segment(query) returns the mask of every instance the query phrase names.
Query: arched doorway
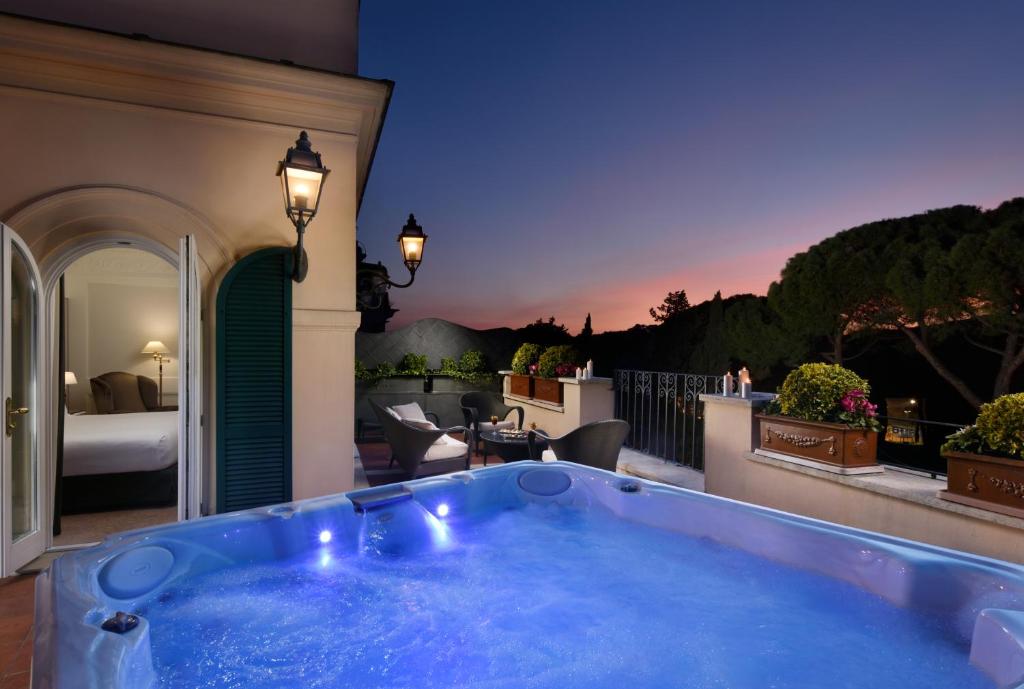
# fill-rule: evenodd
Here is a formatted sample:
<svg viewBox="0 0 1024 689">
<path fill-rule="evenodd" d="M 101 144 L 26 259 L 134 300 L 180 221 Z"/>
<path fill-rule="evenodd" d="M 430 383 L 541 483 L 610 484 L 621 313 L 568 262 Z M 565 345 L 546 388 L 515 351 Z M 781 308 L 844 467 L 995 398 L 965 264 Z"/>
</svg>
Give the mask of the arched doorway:
<svg viewBox="0 0 1024 689">
<path fill-rule="evenodd" d="M 53 485 L 53 545 L 71 546 L 100 541 L 109 534 L 178 520 L 179 436 L 179 328 L 182 306 L 178 259 L 161 250 L 154 251 L 147 242 L 126 239 L 92 244 L 64 255 L 66 266 L 56 279 L 51 301 L 59 372 L 64 376 L 64 405 L 56 417 L 55 467 Z"/>
</svg>

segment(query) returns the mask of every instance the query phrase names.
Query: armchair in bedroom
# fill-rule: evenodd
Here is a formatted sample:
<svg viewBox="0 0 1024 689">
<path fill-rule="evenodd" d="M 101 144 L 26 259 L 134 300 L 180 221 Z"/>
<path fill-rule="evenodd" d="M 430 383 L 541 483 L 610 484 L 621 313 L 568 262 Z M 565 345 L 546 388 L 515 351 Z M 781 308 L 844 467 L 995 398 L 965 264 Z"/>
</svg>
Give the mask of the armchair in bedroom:
<svg viewBox="0 0 1024 689">
<path fill-rule="evenodd" d="M 90 385 L 98 414 L 131 413 L 161 411 L 177 411 L 177 406 L 160 406 L 158 402 L 158 387 L 156 382 L 148 377 L 122 372 L 109 372 L 90 379 Z"/>
</svg>

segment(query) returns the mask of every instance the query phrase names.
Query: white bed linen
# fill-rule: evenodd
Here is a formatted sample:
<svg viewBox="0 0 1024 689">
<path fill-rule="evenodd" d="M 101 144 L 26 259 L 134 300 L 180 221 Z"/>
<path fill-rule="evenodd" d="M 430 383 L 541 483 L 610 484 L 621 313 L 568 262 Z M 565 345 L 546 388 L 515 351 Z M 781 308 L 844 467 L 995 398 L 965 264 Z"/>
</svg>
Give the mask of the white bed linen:
<svg viewBox="0 0 1024 689">
<path fill-rule="evenodd" d="M 85 415 L 65 415 L 63 473 L 65 477 L 73 476 L 162 470 L 177 463 L 178 412 L 147 412 L 143 413 Z"/>
</svg>

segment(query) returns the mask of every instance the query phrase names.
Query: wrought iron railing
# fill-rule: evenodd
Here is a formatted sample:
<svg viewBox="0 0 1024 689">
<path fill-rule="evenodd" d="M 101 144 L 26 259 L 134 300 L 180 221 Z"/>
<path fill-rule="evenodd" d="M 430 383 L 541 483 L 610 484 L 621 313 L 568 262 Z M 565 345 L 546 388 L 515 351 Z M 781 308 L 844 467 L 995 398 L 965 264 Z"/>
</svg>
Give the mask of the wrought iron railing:
<svg viewBox="0 0 1024 689">
<path fill-rule="evenodd" d="M 630 423 L 630 432 L 626 440 L 626 446 L 680 465 L 703 471 L 703 433 L 704 405 L 698 397 L 703 393 L 722 393 L 723 380 L 721 376 L 635 370 L 616 370 L 614 375 L 615 387 L 615 417 Z"/>
</svg>

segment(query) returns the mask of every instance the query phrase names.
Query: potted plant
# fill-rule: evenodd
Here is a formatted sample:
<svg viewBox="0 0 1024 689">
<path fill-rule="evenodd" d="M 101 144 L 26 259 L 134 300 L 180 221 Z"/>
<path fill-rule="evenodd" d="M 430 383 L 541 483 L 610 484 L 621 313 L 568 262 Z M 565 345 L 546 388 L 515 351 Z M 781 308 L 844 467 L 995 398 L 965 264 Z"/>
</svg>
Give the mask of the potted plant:
<svg viewBox="0 0 1024 689">
<path fill-rule="evenodd" d="M 876 465 L 877 435 L 881 427 L 877 419 L 877 407 L 868 400 L 870 389 L 868 382 L 851 371 L 835 364 L 812 363 L 802 365 L 789 374 L 780 388 L 778 396 L 758 415 L 760 449 L 846 468 L 872 467 Z"/>
<path fill-rule="evenodd" d="M 571 345 L 558 345 L 547 348 L 541 355 L 537 363 L 537 373 L 539 377 L 534 380 L 534 395 L 536 399 L 558 404 L 564 404 L 563 384 L 557 378 L 574 375 L 580 355 Z"/>
<path fill-rule="evenodd" d="M 974 425 L 967 427 L 948 437 L 941 452 L 947 461 L 947 489 L 939 493 L 940 497 L 955 502 L 1024 518 L 1024 392 L 1001 396 L 992 402 L 982 405 Z"/>
<path fill-rule="evenodd" d="M 512 358 L 509 392 L 514 395 L 530 398 L 534 396 L 533 372 L 530 368 L 535 367 L 542 352 L 542 347 L 536 344 L 524 343 L 517 350 Z"/>
</svg>

